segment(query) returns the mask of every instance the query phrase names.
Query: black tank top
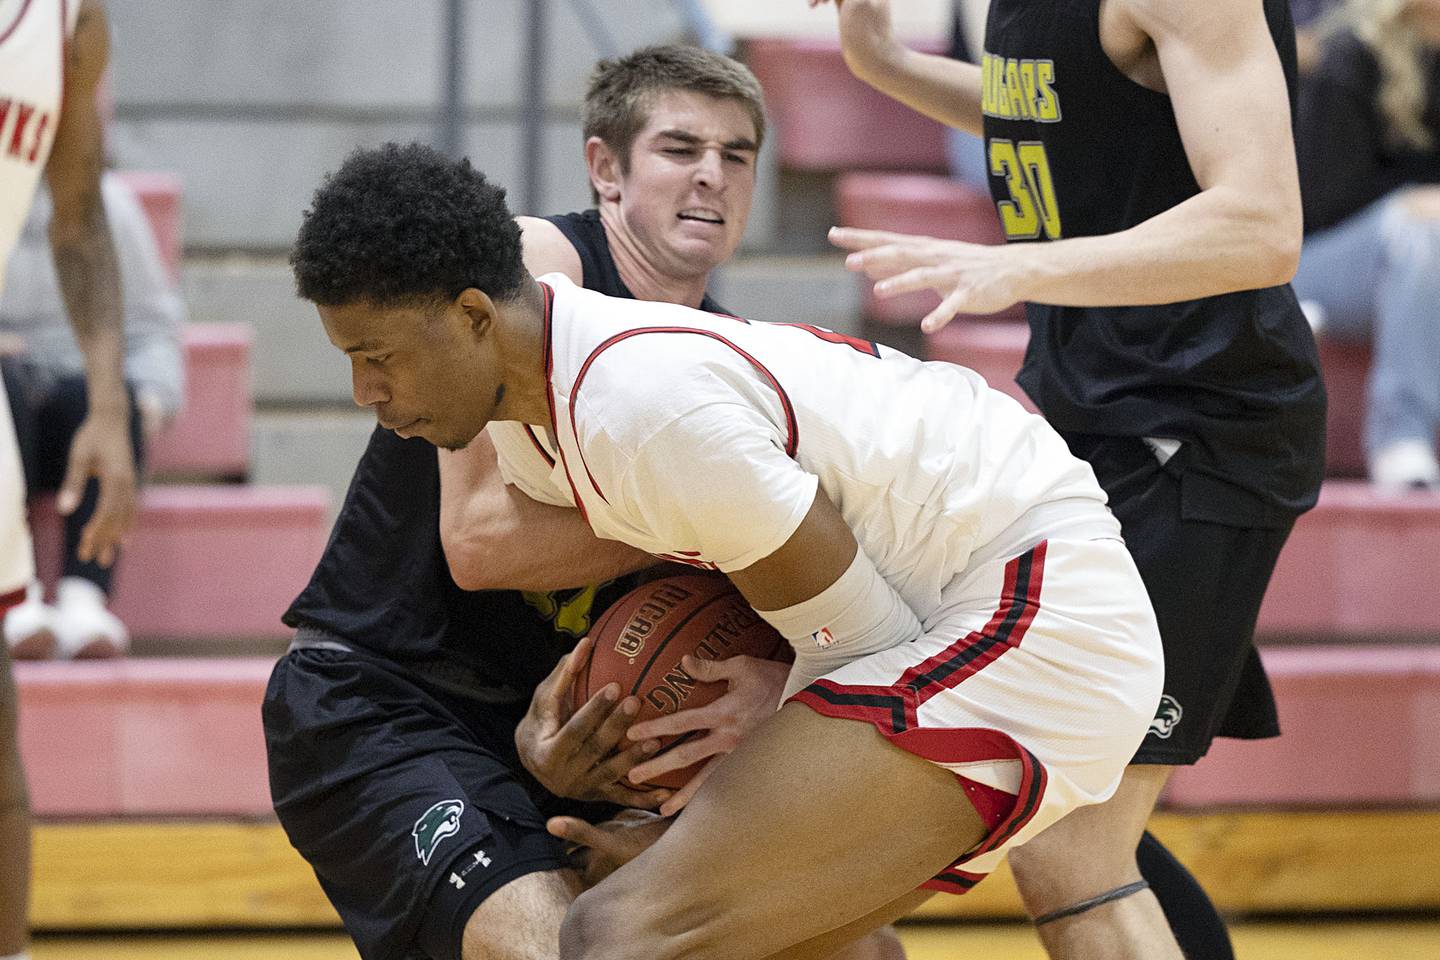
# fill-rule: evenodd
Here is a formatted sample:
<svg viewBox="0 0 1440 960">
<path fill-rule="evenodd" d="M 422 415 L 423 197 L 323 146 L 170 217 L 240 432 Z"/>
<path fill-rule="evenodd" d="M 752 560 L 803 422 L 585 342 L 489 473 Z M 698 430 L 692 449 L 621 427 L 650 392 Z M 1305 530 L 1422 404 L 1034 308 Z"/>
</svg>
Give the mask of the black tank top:
<svg viewBox="0 0 1440 960">
<path fill-rule="evenodd" d="M 366 650 L 402 661 L 449 661 L 465 666 L 470 681 L 531 690 L 589 628 L 593 617 L 634 583 L 629 577 L 595 587 L 537 593 L 514 591 L 463 591 L 450 576 L 439 535 L 440 478 L 435 448 L 422 438 L 403 439 L 377 425 L 358 464 L 326 548 L 309 582 L 281 619 L 289 626 L 322 629 Z M 584 286 L 612 296 L 632 297 L 616 270 L 596 211 L 549 217 L 578 251 L 584 270 Z M 703 309 L 720 310 L 707 296 Z"/>
<path fill-rule="evenodd" d="M 1165 305 L 1089 308 L 1026 304 L 1032 336 L 1018 380 L 1052 424 L 1063 432 L 1115 436 L 1154 436 L 1183 440 L 1185 472 L 1213 481 L 1204 512 L 1212 519 L 1252 523 L 1281 522 L 1314 504 L 1323 470 L 1325 400 L 1313 337 L 1288 284 Z M 1116 69 L 1099 44 L 1099 0 L 993 0 L 989 10 L 984 53 L 984 129 L 991 188 L 1009 241 L 1031 242 L 1116 233 L 1169 209 L 1200 192 L 1187 160 L 1169 97 L 1140 86 Z M 1266 15 L 1295 102 L 1294 32 L 1287 0 L 1264 0 Z"/>
</svg>

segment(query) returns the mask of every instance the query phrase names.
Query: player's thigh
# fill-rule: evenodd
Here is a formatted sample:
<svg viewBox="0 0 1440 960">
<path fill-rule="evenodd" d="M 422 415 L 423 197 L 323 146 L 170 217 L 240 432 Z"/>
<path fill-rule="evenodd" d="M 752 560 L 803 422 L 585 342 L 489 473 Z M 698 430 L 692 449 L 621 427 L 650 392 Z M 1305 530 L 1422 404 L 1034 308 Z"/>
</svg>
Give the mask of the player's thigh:
<svg viewBox="0 0 1440 960">
<path fill-rule="evenodd" d="M 785 950 L 766 960 L 905 960 L 904 949 L 891 923 L 910 914 L 934 894 L 921 890 L 908 893 L 882 908 L 856 921 Z"/>
<path fill-rule="evenodd" d="M 544 819 L 504 750 L 502 723 L 492 730 L 460 721 L 457 705 L 442 700 L 408 672 L 374 658 L 328 649 L 304 649 L 290 653 L 278 663 L 265 694 L 264 716 L 272 795 L 277 814 L 292 844 L 313 867 L 325 891 L 363 955 L 403 955 L 415 946 L 437 960 L 460 957 L 463 931 L 475 910 L 493 893 L 524 875 L 568 868 L 560 842 L 544 831 Z"/>
<path fill-rule="evenodd" d="M 463 929 L 461 960 L 556 960 L 558 949 L 558 933 L 565 914 L 582 888 L 576 871 L 566 869 L 531 872 L 522 875 L 493 890 L 471 913 Z"/>
<path fill-rule="evenodd" d="M 1156 765 L 1132 765 L 1127 768 L 1119 786 L 1109 801 L 1076 809 L 1026 843 L 1012 850 L 1009 859 L 1016 882 L 1029 909 L 1036 915 L 1064 907 L 1139 879 L 1135 851 L 1160 793 L 1173 767 Z"/>
<path fill-rule="evenodd" d="M 578 900 L 562 934 L 562 957 L 768 957 L 870 915 L 920 887 L 982 839 L 986 829 L 953 773 L 892 745 L 871 724 L 825 717 L 792 703 L 754 731 L 722 764 L 660 841 Z"/>
</svg>

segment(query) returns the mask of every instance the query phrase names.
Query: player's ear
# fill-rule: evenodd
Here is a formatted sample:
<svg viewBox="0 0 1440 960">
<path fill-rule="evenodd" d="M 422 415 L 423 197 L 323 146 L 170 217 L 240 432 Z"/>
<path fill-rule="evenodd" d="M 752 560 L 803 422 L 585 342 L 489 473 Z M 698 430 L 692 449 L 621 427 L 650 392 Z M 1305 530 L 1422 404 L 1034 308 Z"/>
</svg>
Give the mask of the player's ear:
<svg viewBox="0 0 1440 960">
<path fill-rule="evenodd" d="M 466 325 L 467 331 L 477 340 L 482 339 L 491 332 L 498 315 L 496 304 L 486 293 L 476 288 L 467 288 L 456 297 L 455 304 Z"/>
<path fill-rule="evenodd" d="M 590 181 L 596 193 L 603 201 L 616 202 L 620 199 L 622 173 L 619 155 L 606 143 L 596 135 L 587 139 L 585 146 L 585 154 Z"/>
</svg>

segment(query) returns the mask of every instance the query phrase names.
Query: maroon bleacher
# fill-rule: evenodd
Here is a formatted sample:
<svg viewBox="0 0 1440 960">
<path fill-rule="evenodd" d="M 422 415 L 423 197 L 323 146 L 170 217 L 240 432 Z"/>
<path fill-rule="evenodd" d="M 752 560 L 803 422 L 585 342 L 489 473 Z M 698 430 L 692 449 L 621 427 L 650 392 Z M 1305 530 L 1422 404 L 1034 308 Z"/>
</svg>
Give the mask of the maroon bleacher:
<svg viewBox="0 0 1440 960">
<path fill-rule="evenodd" d="M 174 173 L 161 171 L 124 170 L 115 172 L 134 192 L 150 222 L 161 257 L 173 282 L 179 283 L 182 248 L 182 188 L 180 180 Z"/>
<path fill-rule="evenodd" d="M 1363 477 L 1365 470 L 1362 435 L 1370 352 L 1368 346 L 1338 342 L 1321 338 L 1320 354 L 1329 400 L 1327 427 L 1326 472 L 1331 477 Z M 974 323 L 961 318 L 927 338 L 927 359 L 942 360 L 968 366 L 982 374 L 990 385 L 1020 399 L 1028 408 L 1034 409 L 1012 379 L 1022 363 L 1029 330 L 1023 323 Z"/>
<path fill-rule="evenodd" d="M 303 586 L 323 550 L 328 534 L 329 491 L 317 486 L 160 485 L 141 490 L 139 515 L 116 573 L 112 608 L 136 636 L 185 638 L 193 640 L 284 636 L 287 632 L 278 617 Z M 37 498 L 31 502 L 31 526 L 35 536 L 37 565 L 44 579 L 54 580 L 62 546 L 60 527 L 51 498 Z"/>
<path fill-rule="evenodd" d="M 838 42 L 822 40 L 758 39 L 746 43 L 745 60 L 762 84 L 781 166 L 791 170 L 817 172 L 869 169 L 944 171 L 946 165 L 943 126 L 878 92 L 852 76 L 842 59 Z"/>
<path fill-rule="evenodd" d="M 1440 646 L 1360 646 L 1270 648 L 1262 654 L 1275 694 L 1284 736 L 1262 741 L 1217 740 L 1202 764 L 1176 769 L 1165 794 L 1168 806 L 1179 808 L 1212 808 L 1217 806 L 1370 804 L 1381 803 L 1415 804 L 1440 802 Z"/>
<path fill-rule="evenodd" d="M 40 816 L 201 815 L 267 815 L 271 812 L 259 707 L 273 660 L 269 658 L 181 659 L 19 663 L 14 666 L 19 697 L 20 743 L 34 810 Z"/>
<path fill-rule="evenodd" d="M 248 471 L 250 451 L 250 422 L 253 405 L 251 393 L 251 357 L 254 332 L 248 324 L 190 324 L 183 331 L 183 356 L 187 373 L 183 407 L 176 420 L 153 441 L 148 452 L 148 470 L 153 474 L 217 477 L 243 477 Z"/>
<path fill-rule="evenodd" d="M 1267 634 L 1398 639 L 1440 638 L 1440 493 L 1413 493 L 1397 497 L 1377 493 L 1364 481 L 1327 480 L 1316 508 L 1300 517 L 1280 557 L 1260 614 L 1260 630 Z"/>
</svg>

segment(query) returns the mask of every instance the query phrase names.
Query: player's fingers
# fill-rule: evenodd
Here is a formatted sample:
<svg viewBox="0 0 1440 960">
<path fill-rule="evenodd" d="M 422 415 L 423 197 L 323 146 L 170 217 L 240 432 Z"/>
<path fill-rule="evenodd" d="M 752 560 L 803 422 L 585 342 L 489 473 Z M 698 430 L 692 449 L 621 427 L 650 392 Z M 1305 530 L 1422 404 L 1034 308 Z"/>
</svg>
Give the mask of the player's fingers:
<svg viewBox="0 0 1440 960">
<path fill-rule="evenodd" d="M 64 477 L 57 491 L 56 510 L 63 516 L 68 516 L 79 507 L 86 483 L 92 471 L 89 456 L 76 444 L 72 444 Z"/>
<path fill-rule="evenodd" d="M 720 711 L 715 706 L 718 700 L 704 706 L 676 711 L 671 714 L 645 720 L 630 726 L 628 736 L 633 741 L 640 741 L 654 738 L 673 736 L 689 732 L 712 729 L 720 716 Z"/>
<path fill-rule="evenodd" d="M 564 753 L 573 754 L 585 748 L 587 743 L 616 706 L 620 696 L 620 684 L 612 682 L 598 691 L 567 720 L 556 734 L 557 745 Z"/>
<path fill-rule="evenodd" d="M 891 232 L 848 227 L 831 227 L 828 233 L 828 239 L 834 245 L 843 249 L 854 251 L 865 250 L 883 245 L 912 242 L 931 239 L 930 238 Z"/>
<path fill-rule="evenodd" d="M 637 765 L 630 771 L 629 778 L 632 783 L 643 783 L 677 770 L 683 769 L 704 759 L 729 752 L 734 749 L 736 738 L 712 735 L 679 743 L 652 759 Z"/>
<path fill-rule="evenodd" d="M 660 807 L 660 813 L 665 816 L 673 816 L 685 807 L 711 773 L 722 758 L 716 757 L 699 770 L 691 779 Z"/>
<path fill-rule="evenodd" d="M 129 526 L 132 516 L 133 486 L 120 479 L 112 477 L 102 477 L 99 483 L 99 492 L 94 513 L 82 532 L 79 553 L 82 559 L 95 558 L 103 566 L 109 566 L 113 561 L 116 549 Z"/>
<path fill-rule="evenodd" d="M 608 755 L 619 746 L 626 742 L 626 734 L 640 708 L 640 702 L 637 697 L 631 696 L 621 700 L 616 708 L 610 711 L 594 733 L 581 748 L 584 752 L 594 755 L 597 760 Z"/>
<path fill-rule="evenodd" d="M 653 739 L 634 744 L 606 759 L 604 763 L 594 769 L 594 778 L 597 782 L 606 783 L 622 782 L 634 767 L 655 753 L 660 748 L 660 741 Z M 641 781 L 630 781 L 635 784 Z"/>
<path fill-rule="evenodd" d="M 567 847 L 588 847 L 594 849 L 604 849 L 608 836 L 606 832 L 581 819 L 567 816 L 551 817 L 546 824 L 547 831 L 566 843 Z"/>
<path fill-rule="evenodd" d="M 938 290 L 944 295 L 953 289 L 955 282 L 955 274 L 951 268 L 944 266 L 919 266 L 899 273 L 875 284 L 874 290 L 876 295 L 883 298 L 888 298 L 904 293 L 922 290 Z"/>
<path fill-rule="evenodd" d="M 924 317 L 921 322 L 921 332 L 928 334 L 936 332 L 945 326 L 960 312 L 964 309 L 968 295 L 968 289 L 958 287 L 943 298 L 941 304 Z"/>
</svg>

